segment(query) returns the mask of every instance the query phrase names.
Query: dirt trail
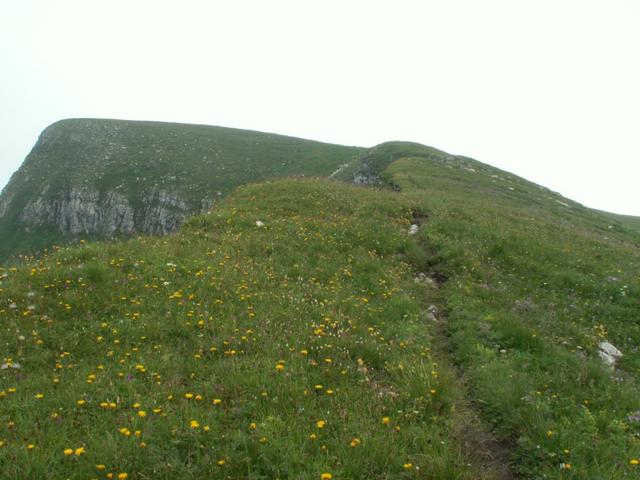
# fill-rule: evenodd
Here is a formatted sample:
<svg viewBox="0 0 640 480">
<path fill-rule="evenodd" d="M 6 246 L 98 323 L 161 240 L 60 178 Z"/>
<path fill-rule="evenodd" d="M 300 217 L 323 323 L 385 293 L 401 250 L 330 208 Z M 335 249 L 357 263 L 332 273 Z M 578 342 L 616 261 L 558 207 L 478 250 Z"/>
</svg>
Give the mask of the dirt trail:
<svg viewBox="0 0 640 480">
<path fill-rule="evenodd" d="M 518 480 L 518 476 L 514 473 L 510 463 L 510 447 L 496 439 L 482 420 L 479 411 L 473 403 L 469 394 L 468 384 L 463 373 L 455 364 L 452 357 L 452 348 L 449 337 L 447 313 L 442 298 L 438 305 L 429 305 L 427 309 L 427 316 L 433 338 L 431 347 L 435 357 L 445 363 L 458 381 L 458 385 L 464 395 L 455 405 L 456 413 L 453 434 L 463 448 L 463 452 L 474 471 L 475 478 L 479 480 Z M 433 266 L 429 266 L 426 271 L 418 274 L 417 280 L 425 284 L 425 288 L 436 290 L 441 289 L 447 278 Z M 426 216 L 414 212 L 413 223 L 421 229 L 426 227 Z M 418 239 L 427 251 L 432 250 L 426 242 Z"/>
<path fill-rule="evenodd" d="M 446 359 L 448 367 L 453 370 L 465 395 L 464 399 L 460 400 L 456 407 L 457 415 L 455 421 L 454 434 L 462 446 L 472 465 L 478 468 L 479 479 L 494 480 L 514 480 L 518 478 L 512 470 L 510 463 L 510 450 L 508 445 L 496 439 L 482 420 L 478 410 L 470 398 L 468 384 L 463 374 L 452 362 L 445 315 L 441 314 L 436 323 L 437 327 L 433 330 L 435 335 L 433 349 L 438 358 Z"/>
</svg>

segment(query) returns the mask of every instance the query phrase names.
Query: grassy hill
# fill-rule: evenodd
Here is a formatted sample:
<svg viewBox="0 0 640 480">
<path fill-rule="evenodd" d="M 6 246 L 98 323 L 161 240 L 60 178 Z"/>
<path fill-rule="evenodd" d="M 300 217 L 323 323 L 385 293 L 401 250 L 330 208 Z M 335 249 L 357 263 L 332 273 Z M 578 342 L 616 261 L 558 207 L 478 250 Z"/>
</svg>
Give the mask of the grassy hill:
<svg viewBox="0 0 640 480">
<path fill-rule="evenodd" d="M 214 206 L 210 214 L 192 217 L 177 234 L 164 237 L 141 237 L 121 243 L 83 243 L 0 269 L 0 340 L 5 347 L 0 379 L 0 478 L 144 478 L 479 479 L 636 479 L 640 473 L 640 232 L 523 179 L 475 161 L 416 144 L 391 141 L 364 152 L 332 177 L 380 186 L 374 189 L 325 180 L 286 179 L 244 186 Z M 611 368 L 603 363 L 599 348 L 607 340 L 624 354 Z"/>
<path fill-rule="evenodd" d="M 640 295 L 640 243 L 638 235 L 620 228 L 610 228 L 609 220 L 590 210 L 565 201 L 566 207 L 537 187 L 513 177 L 494 178 L 491 171 L 455 167 L 414 157 L 397 160 L 383 174 L 401 189 L 404 195 L 430 218 L 421 240 L 438 254 L 440 270 L 448 277 L 444 291 L 448 321 L 446 332 L 453 361 L 462 369 L 476 405 L 499 437 L 511 445 L 515 470 L 525 478 L 636 478 L 640 444 L 638 375 L 640 371 L 640 324 L 638 319 Z M 613 370 L 603 367 L 597 348 L 602 341 L 610 341 L 625 354 Z"/>
<path fill-rule="evenodd" d="M 627 215 L 616 214 L 608 212 L 600 211 L 601 214 L 610 218 L 617 223 L 624 225 L 628 228 L 638 231 L 640 231 L 640 217 Z"/>
<path fill-rule="evenodd" d="M 138 233 L 159 233 L 173 230 L 186 216 L 203 212 L 238 186 L 270 178 L 293 176 L 327 177 L 342 165 L 353 161 L 363 149 L 329 144 L 272 134 L 211 126 L 153 122 L 87 119 L 70 119 L 55 123 L 44 131 L 33 149 L 0 196 L 0 262 L 17 253 L 29 253 L 77 238 L 99 238 L 126 237 Z M 118 224 L 124 215 L 128 221 L 127 229 Z M 171 217 L 165 226 L 162 222 L 162 212 Z"/>
<path fill-rule="evenodd" d="M 320 478 L 323 473 L 338 478 L 477 478 L 457 441 L 452 440 L 453 419 L 451 410 L 459 393 L 446 367 L 433 358 L 423 310 L 437 291 L 427 292 L 413 281 L 412 264 L 424 262 L 427 256 L 406 233 L 413 213 L 399 196 L 320 181 L 283 181 L 243 188 L 210 215 L 193 218 L 178 235 L 162 238 L 142 238 L 119 244 L 91 244 L 60 251 L 33 264 L 9 269 L 2 286 L 1 339 L 8 344 L 4 361 L 20 367 L 1 371 L 0 474 L 3 478 L 87 478 L 128 473 L 129 478 Z"/>
</svg>

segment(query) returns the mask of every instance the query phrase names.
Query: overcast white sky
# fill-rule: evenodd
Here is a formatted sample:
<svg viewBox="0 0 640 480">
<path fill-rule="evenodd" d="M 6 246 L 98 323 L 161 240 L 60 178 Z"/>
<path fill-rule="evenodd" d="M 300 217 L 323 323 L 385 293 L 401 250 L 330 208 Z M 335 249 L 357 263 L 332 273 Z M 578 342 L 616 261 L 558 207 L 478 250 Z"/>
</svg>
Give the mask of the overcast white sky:
<svg viewBox="0 0 640 480">
<path fill-rule="evenodd" d="M 23 0 L 0 3 L 0 187 L 4 186 L 46 126 L 61 118 L 92 117 L 188 122 L 254 129 L 344 144 L 370 146 L 390 139 L 412 140 L 471 157 L 533 180 L 588 206 L 640 216 L 640 0 L 474 0 L 408 1 L 304 0 L 160 1 Z"/>
</svg>

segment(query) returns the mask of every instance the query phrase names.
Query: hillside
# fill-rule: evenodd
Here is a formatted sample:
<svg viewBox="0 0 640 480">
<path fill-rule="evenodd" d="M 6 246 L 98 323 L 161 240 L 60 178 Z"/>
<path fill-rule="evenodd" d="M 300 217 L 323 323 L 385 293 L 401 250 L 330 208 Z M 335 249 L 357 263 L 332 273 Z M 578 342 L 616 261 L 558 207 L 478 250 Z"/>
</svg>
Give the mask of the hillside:
<svg viewBox="0 0 640 480">
<path fill-rule="evenodd" d="M 599 213 L 610 218 L 614 221 L 623 225 L 630 229 L 640 231 L 640 217 L 627 215 L 617 214 L 611 213 L 609 212 L 599 211 Z"/>
<path fill-rule="evenodd" d="M 513 176 L 496 174 L 494 169 L 453 165 L 415 157 L 400 159 L 389 166 L 382 175 L 430 219 L 421 239 L 438 255 L 440 271 L 449 278 L 442 293 L 446 299 L 448 347 L 454 363 L 465 373 L 473 400 L 485 419 L 492 423 L 495 434 L 510 444 L 516 470 L 525 478 L 636 478 L 638 474 L 640 397 L 638 388 L 640 329 L 640 236 L 581 206 L 552 197 L 547 191 Z M 611 370 L 603 365 L 600 348 L 608 341 L 624 353 Z"/>
<path fill-rule="evenodd" d="M 362 149 L 328 144 L 278 135 L 211 126 L 115 120 L 73 119 L 56 122 L 42 133 L 33 149 L 0 196 L 0 262 L 17 252 L 28 253 L 76 238 L 125 238 L 134 234 L 164 234 L 175 231 L 187 216 L 205 211 L 239 185 L 274 177 L 297 176 L 326 177 L 359 154 Z"/>
<path fill-rule="evenodd" d="M 125 474 L 132 478 L 318 478 L 325 473 L 337 478 L 476 478 L 459 442 L 450 437 L 455 425 L 450 411 L 460 394 L 446 367 L 433 358 L 423 311 L 437 294 L 414 282 L 411 263 L 423 262 L 427 256 L 407 233 L 413 211 L 397 196 L 324 181 L 283 181 L 242 188 L 209 215 L 191 219 L 178 235 L 162 238 L 141 238 L 118 244 L 90 244 L 58 252 L 33 264 L 7 270 L 3 283 L 0 338 L 9 345 L 5 361 L 10 367 L 1 372 L 0 473 L 1 478 L 72 478 Z"/>
<path fill-rule="evenodd" d="M 289 179 L 246 185 L 214 205 L 210 213 L 190 218 L 177 233 L 163 237 L 141 236 L 126 242 L 80 243 L 0 269 L 0 341 L 6 346 L 0 380 L 0 478 L 144 478 L 479 479 L 636 479 L 640 471 L 640 233 L 622 222 L 489 165 L 413 143 L 391 141 L 362 152 L 329 176 L 342 181 Z"/>
</svg>

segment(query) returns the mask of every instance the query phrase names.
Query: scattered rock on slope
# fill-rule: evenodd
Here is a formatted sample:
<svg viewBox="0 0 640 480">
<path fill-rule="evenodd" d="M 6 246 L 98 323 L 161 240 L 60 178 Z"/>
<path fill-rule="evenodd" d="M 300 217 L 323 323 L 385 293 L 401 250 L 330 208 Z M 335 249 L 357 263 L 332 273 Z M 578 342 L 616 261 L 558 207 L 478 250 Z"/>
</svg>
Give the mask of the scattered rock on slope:
<svg viewBox="0 0 640 480">
<path fill-rule="evenodd" d="M 615 346 L 608 342 L 601 342 L 598 347 L 599 347 L 598 353 L 603 362 L 608 366 L 612 368 L 614 367 L 618 359 L 624 355 Z"/>
</svg>

